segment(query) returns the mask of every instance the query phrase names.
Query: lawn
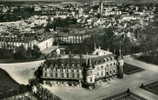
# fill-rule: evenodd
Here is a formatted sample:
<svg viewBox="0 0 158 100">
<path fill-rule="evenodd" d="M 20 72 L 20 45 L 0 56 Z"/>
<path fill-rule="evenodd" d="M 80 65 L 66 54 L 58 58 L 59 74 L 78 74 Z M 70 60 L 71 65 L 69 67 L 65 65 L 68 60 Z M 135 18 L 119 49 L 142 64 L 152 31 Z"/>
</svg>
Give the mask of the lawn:
<svg viewBox="0 0 158 100">
<path fill-rule="evenodd" d="M 133 93 L 129 90 L 126 91 L 119 94 L 114 95 L 110 97 L 103 99 L 104 100 L 147 100 L 145 99 L 144 98 L 137 95 Z"/>
<path fill-rule="evenodd" d="M 158 60 L 157 62 L 158 56 L 156 53 L 153 57 L 153 55 L 143 55 L 139 57 L 136 57 L 137 59 L 145 62 L 158 65 Z"/>
<path fill-rule="evenodd" d="M 146 86 L 141 86 L 141 88 L 142 88 L 153 93 L 158 95 L 158 81 L 157 81 L 155 82 L 154 82 L 150 84 L 144 85 Z"/>
<path fill-rule="evenodd" d="M 125 63 L 124 66 L 124 73 L 127 74 L 131 74 L 145 70 L 136 66 L 130 65 Z"/>
<path fill-rule="evenodd" d="M 16 95 L 20 93 L 23 93 L 24 91 L 28 91 L 27 90 L 26 86 L 18 84 L 17 82 L 10 77 L 8 73 L 1 69 L 0 70 L 0 98 L 8 97 L 11 96 Z"/>
</svg>

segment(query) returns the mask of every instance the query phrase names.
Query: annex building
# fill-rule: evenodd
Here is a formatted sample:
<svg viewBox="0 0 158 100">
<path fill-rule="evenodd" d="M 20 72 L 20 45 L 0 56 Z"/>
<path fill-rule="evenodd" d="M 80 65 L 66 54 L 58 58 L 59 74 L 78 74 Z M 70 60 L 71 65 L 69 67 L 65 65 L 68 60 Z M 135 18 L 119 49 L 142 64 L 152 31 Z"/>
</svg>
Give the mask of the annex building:
<svg viewBox="0 0 158 100">
<path fill-rule="evenodd" d="M 19 36 L 0 36 L 0 48 L 9 49 L 13 50 L 18 47 L 22 45 L 27 49 L 29 48 L 33 48 L 34 45 L 38 46 L 40 50 L 43 50 L 52 46 L 53 44 L 54 39 L 52 37 L 48 36 L 43 36 L 37 37 L 33 35 L 28 36 L 30 37 L 23 36 L 17 37 Z"/>
</svg>

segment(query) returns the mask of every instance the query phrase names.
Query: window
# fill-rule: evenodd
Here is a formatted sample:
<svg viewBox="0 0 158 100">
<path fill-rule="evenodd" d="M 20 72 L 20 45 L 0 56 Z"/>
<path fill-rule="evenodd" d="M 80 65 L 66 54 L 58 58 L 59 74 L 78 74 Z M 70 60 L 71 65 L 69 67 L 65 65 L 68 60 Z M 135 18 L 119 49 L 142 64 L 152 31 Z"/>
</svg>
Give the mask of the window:
<svg viewBox="0 0 158 100">
<path fill-rule="evenodd" d="M 58 76 L 58 74 L 56 72 L 55 75 L 56 79 Z"/>
<path fill-rule="evenodd" d="M 69 73 L 67 73 L 67 78 L 69 78 Z"/>
<path fill-rule="evenodd" d="M 72 73 L 72 78 L 76 77 L 75 76 L 75 73 Z"/>
<path fill-rule="evenodd" d="M 99 76 L 99 72 L 97 72 L 97 76 Z"/>
<path fill-rule="evenodd" d="M 93 80 L 91 76 L 90 78 L 90 82 L 93 82 Z"/>
<path fill-rule="evenodd" d="M 80 78 L 80 74 L 77 74 L 77 77 Z"/>
<path fill-rule="evenodd" d="M 60 73 L 63 75 L 61 75 L 63 79 L 64 77 L 64 73 Z"/>
<path fill-rule="evenodd" d="M 90 69 L 89 74 L 90 75 L 92 75 L 92 71 Z"/>
<path fill-rule="evenodd" d="M 113 60 L 113 57 L 111 57 L 111 60 Z"/>
<path fill-rule="evenodd" d="M 95 64 L 97 64 L 97 61 L 95 61 Z"/>
<path fill-rule="evenodd" d="M 101 72 L 101 76 L 104 76 L 104 74 L 105 73 Z"/>
</svg>

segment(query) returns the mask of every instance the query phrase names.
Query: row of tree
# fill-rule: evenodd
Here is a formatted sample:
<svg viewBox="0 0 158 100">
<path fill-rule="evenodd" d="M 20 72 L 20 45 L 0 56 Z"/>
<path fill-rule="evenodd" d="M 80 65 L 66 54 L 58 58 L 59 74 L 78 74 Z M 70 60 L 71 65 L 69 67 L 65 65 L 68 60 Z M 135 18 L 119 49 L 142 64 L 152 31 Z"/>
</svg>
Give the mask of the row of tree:
<svg viewBox="0 0 158 100">
<path fill-rule="evenodd" d="M 22 45 L 16 48 L 14 49 L 16 50 L 10 50 L 2 48 L 4 49 L 0 49 L 0 58 L 3 59 L 13 58 L 14 59 L 36 59 L 41 57 L 42 55 L 42 54 L 38 46 L 34 45 L 33 48 L 29 48 L 27 49 Z"/>
</svg>

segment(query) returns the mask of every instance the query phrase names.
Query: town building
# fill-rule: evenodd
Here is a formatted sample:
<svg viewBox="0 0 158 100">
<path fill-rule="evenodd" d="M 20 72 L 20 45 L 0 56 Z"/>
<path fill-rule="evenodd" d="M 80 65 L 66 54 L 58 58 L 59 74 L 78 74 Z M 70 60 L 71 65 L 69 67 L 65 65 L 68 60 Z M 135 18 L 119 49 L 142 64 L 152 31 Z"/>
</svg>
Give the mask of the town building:
<svg viewBox="0 0 158 100">
<path fill-rule="evenodd" d="M 41 79 L 44 84 L 56 85 L 65 86 L 74 86 L 83 87 L 94 88 L 96 84 L 100 83 L 102 81 L 106 81 L 114 77 L 123 78 L 123 68 L 124 62 L 122 58 L 118 57 L 110 52 L 108 51 L 103 50 L 99 48 L 92 53 L 90 54 L 80 55 L 82 54 L 74 55 L 70 53 L 69 55 L 61 55 L 59 51 L 61 50 L 57 49 L 57 51 L 56 51 L 58 55 L 56 57 L 49 59 L 48 59 L 43 63 L 41 64 L 39 68 L 42 73 L 39 79 Z"/>
<path fill-rule="evenodd" d="M 55 42 L 61 45 L 70 44 L 79 44 L 83 43 L 84 40 L 91 37 L 91 35 L 89 34 L 56 34 L 55 37 Z"/>
<path fill-rule="evenodd" d="M 52 37 L 48 37 L 43 39 L 38 39 L 35 37 L 34 36 L 30 37 L 24 37 L 10 36 L 1 36 L 0 39 L 0 48 L 8 49 L 13 50 L 18 47 L 22 45 L 26 48 L 24 49 L 33 48 L 34 45 L 38 46 L 40 50 L 43 50 L 52 46 L 53 44 L 54 39 Z"/>
</svg>

